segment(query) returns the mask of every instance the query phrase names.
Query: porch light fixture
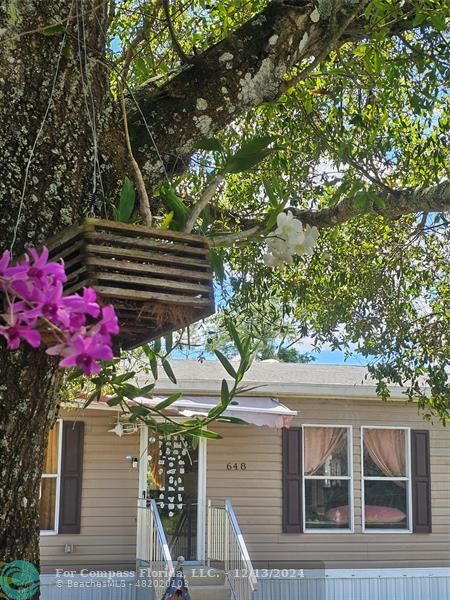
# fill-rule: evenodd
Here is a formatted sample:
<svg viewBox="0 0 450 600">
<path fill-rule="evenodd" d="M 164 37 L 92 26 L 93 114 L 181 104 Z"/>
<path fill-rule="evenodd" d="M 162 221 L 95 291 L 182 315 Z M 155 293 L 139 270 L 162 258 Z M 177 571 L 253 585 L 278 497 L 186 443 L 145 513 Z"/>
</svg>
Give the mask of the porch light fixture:
<svg viewBox="0 0 450 600">
<path fill-rule="evenodd" d="M 121 423 L 118 415 L 117 424 L 111 429 L 107 431 L 115 434 L 119 437 L 126 435 L 131 435 L 137 432 L 138 428 L 137 424 L 125 422 L 127 423 Z"/>
</svg>

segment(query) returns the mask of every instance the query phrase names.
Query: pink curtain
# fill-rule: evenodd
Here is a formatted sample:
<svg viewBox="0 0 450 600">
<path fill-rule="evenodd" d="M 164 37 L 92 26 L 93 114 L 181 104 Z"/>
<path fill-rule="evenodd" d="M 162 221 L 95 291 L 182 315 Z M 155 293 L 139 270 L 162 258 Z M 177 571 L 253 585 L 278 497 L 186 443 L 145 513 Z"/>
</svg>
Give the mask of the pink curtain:
<svg viewBox="0 0 450 600">
<path fill-rule="evenodd" d="M 340 450 L 345 438 L 346 429 L 331 427 L 305 427 L 305 475 L 313 475 L 323 464 L 328 457 L 336 451 Z"/>
<path fill-rule="evenodd" d="M 403 430 L 387 429 L 364 429 L 364 449 L 382 473 L 388 477 L 400 477 L 405 475 L 405 439 Z"/>
</svg>

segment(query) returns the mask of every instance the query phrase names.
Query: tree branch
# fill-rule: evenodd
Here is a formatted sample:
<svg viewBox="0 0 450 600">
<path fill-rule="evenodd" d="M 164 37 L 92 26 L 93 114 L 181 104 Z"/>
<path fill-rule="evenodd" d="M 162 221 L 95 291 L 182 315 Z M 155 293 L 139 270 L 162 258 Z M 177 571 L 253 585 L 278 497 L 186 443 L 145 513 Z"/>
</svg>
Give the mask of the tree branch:
<svg viewBox="0 0 450 600">
<path fill-rule="evenodd" d="M 289 208 L 297 219 L 306 224 L 320 228 L 329 228 L 348 221 L 365 213 L 382 216 L 388 219 L 394 219 L 404 215 L 422 212 L 426 213 L 450 211 L 450 179 L 433 186 L 421 188 L 414 190 L 405 190 L 385 194 L 381 193 L 380 197 L 384 200 L 384 209 L 374 205 L 367 211 L 357 207 L 352 197 L 345 198 L 332 207 L 319 210 L 301 210 L 293 207 Z"/>
<path fill-rule="evenodd" d="M 360 0 L 356 6 L 353 0 L 341 0 L 331 20 L 338 35 L 330 46 L 330 20 L 319 15 L 312 3 L 292 2 L 288 5 L 275 0 L 260 13 L 226 38 L 196 57 L 193 64 L 185 65 L 179 73 L 157 90 L 146 84 L 133 91 L 133 97 L 128 99 L 128 109 L 130 133 L 134 154 L 141 166 L 149 188 L 157 186 L 162 182 L 163 165 L 169 172 L 180 173 L 186 168 L 196 140 L 213 135 L 239 116 L 258 105 L 278 99 L 286 89 L 286 74 L 304 59 L 321 56 L 349 41 L 356 41 L 367 36 L 367 22 L 364 16 L 354 18 L 366 4 L 367 0 Z M 409 14 L 406 7 L 404 14 L 391 24 L 392 33 L 410 27 Z M 152 126 L 152 141 L 149 136 L 140 112 Z"/>
<path fill-rule="evenodd" d="M 323 62 L 332 49 L 336 46 L 342 36 L 348 28 L 354 19 L 360 16 L 361 12 L 368 3 L 369 0 L 358 3 L 356 7 L 345 17 L 341 23 L 337 27 L 336 20 L 337 13 L 336 0 L 334 0 L 334 5 L 330 25 L 329 39 L 323 48 L 310 64 L 294 77 L 288 80 L 285 85 L 285 91 L 294 87 L 307 78 L 317 65 Z"/>
<path fill-rule="evenodd" d="M 193 60 L 185 53 L 180 44 L 176 35 L 173 25 L 171 17 L 170 12 L 169 0 L 162 0 L 163 7 L 170 36 L 174 50 L 180 59 L 182 63 L 189 63 Z"/>
<path fill-rule="evenodd" d="M 212 199 L 218 188 L 224 180 L 224 176 L 218 175 L 213 179 L 205 189 L 202 194 L 198 202 L 194 206 L 190 214 L 187 222 L 184 229 L 185 233 L 191 233 L 194 227 L 197 220 L 204 209 L 209 203 Z"/>
<path fill-rule="evenodd" d="M 250 228 L 242 231 L 237 232 L 208 238 L 208 243 L 210 247 L 224 247 L 231 246 L 237 243 L 246 241 L 257 234 L 261 232 L 261 228 L 260 224 Z"/>
<path fill-rule="evenodd" d="M 353 197 L 345 198 L 332 207 L 319 210 L 302 210 L 295 207 L 289 207 L 288 210 L 305 225 L 315 226 L 319 229 L 331 228 L 344 223 L 365 214 L 371 214 L 377 216 L 382 216 L 388 219 L 396 219 L 404 215 L 423 212 L 422 225 L 426 222 L 426 217 L 429 213 L 450 212 L 450 179 L 436 185 L 415 190 L 408 190 L 380 193 L 380 197 L 385 201 L 384 209 L 374 205 L 366 211 L 355 206 Z M 227 247 L 247 240 L 262 232 L 262 225 L 258 224 L 244 230 L 208 238 L 209 247 Z"/>
<path fill-rule="evenodd" d="M 134 175 L 134 181 L 138 192 L 140 213 L 143 220 L 144 224 L 151 228 L 152 225 L 152 214 L 150 208 L 150 204 L 144 180 L 143 179 L 141 170 L 133 154 L 129 136 L 128 121 L 122 85 L 120 83 L 119 90 L 119 97 L 122 109 L 125 138 L 130 162 Z"/>
</svg>

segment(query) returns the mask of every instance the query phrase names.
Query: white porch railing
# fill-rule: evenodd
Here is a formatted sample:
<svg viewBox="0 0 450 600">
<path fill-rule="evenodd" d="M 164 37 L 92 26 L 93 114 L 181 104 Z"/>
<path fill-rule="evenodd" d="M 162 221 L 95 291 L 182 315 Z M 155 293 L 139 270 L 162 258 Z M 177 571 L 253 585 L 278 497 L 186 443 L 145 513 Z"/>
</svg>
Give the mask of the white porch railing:
<svg viewBox="0 0 450 600">
<path fill-rule="evenodd" d="M 208 500 L 207 552 L 207 560 L 208 566 L 215 562 L 223 564 L 228 584 L 232 592 L 233 600 L 252 600 L 257 586 L 257 581 L 247 548 L 232 505 L 228 499 L 220 503 L 216 501 Z"/>
<path fill-rule="evenodd" d="M 138 506 L 137 541 L 137 550 L 136 554 L 137 562 L 137 579 L 148 580 L 145 587 L 150 588 L 152 598 L 159 600 L 162 597 L 170 578 L 174 573 L 174 568 L 164 530 L 161 521 L 155 500 L 150 500 L 150 506 Z"/>
</svg>

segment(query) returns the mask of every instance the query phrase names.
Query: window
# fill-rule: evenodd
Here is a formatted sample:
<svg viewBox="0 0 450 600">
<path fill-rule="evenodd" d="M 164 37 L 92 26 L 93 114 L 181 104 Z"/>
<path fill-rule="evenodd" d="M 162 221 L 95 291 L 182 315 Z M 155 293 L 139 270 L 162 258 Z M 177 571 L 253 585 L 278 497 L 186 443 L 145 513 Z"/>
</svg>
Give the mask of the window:
<svg viewBox="0 0 450 600">
<path fill-rule="evenodd" d="M 331 530 L 352 530 L 352 506 L 351 427 L 321 426 L 304 426 L 303 472 L 304 476 L 304 531 Z"/>
<path fill-rule="evenodd" d="M 410 492 L 409 429 L 399 428 L 382 428 L 362 427 L 363 515 L 363 527 L 364 531 L 397 530 L 410 531 Z"/>
<path fill-rule="evenodd" d="M 57 533 L 58 529 L 58 513 L 60 478 L 60 460 L 61 437 L 62 425 L 59 420 L 49 432 L 48 444 L 44 464 L 40 488 L 40 528 L 41 532 Z"/>
</svg>

